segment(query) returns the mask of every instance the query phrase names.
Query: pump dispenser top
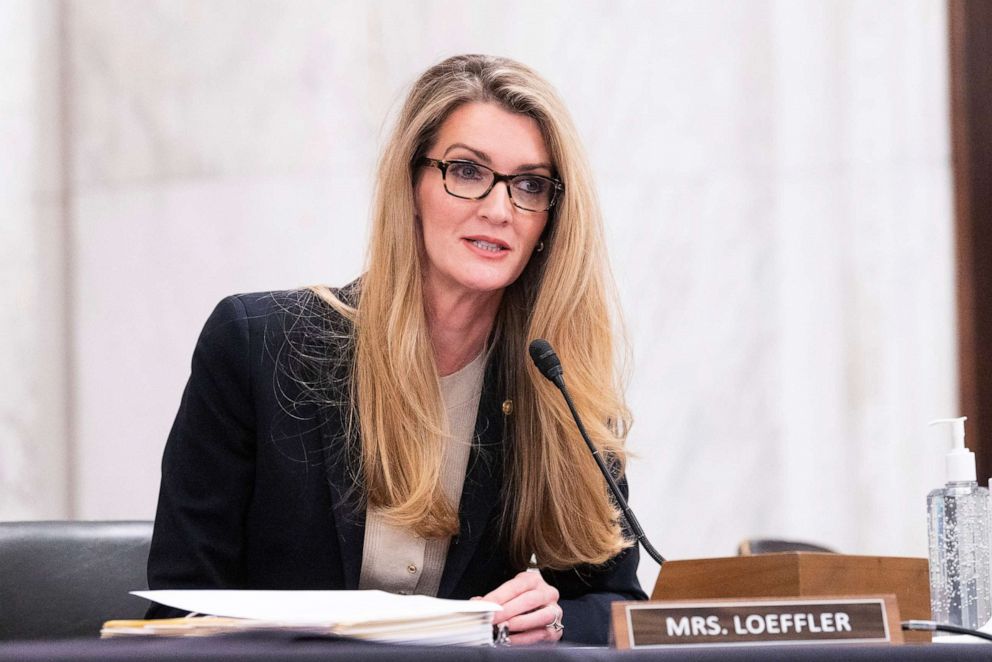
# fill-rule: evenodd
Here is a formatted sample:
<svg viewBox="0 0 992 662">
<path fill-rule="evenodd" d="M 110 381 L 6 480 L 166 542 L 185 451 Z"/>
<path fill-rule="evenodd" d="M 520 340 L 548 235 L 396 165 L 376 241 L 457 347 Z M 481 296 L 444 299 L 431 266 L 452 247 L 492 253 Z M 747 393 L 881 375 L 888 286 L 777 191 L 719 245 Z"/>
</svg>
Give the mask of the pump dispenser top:
<svg viewBox="0 0 992 662">
<path fill-rule="evenodd" d="M 975 482 L 977 479 L 975 454 L 965 447 L 965 436 L 964 423 L 968 417 L 955 418 L 939 419 L 930 422 L 929 426 L 947 424 L 951 425 L 952 441 L 952 448 L 947 454 L 945 460 L 946 464 L 947 482 Z"/>
</svg>

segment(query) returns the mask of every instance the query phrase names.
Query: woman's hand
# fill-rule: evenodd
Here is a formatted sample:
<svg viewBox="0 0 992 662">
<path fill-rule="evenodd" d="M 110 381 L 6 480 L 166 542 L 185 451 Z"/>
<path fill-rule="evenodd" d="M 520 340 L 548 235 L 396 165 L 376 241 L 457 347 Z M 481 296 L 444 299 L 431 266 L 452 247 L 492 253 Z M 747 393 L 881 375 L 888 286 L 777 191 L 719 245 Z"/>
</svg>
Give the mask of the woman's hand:
<svg viewBox="0 0 992 662">
<path fill-rule="evenodd" d="M 563 628 L 561 624 L 562 609 L 557 603 L 559 591 L 545 582 L 541 574 L 535 571 L 524 571 L 481 598 L 499 604 L 504 608 L 495 614 L 494 625 L 506 624 L 510 634 L 510 643 L 514 645 L 530 644 L 540 642 L 556 642 L 561 639 Z"/>
</svg>

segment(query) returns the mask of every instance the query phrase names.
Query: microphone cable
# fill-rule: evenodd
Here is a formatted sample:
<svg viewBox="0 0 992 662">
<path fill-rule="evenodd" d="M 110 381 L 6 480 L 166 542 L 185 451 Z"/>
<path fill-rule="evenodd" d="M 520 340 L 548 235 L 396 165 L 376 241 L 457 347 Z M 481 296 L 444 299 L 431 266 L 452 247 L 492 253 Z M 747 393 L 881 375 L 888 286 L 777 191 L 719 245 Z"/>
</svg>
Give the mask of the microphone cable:
<svg viewBox="0 0 992 662">
<path fill-rule="evenodd" d="M 992 634 L 978 630 L 956 625 L 939 623 L 934 621 L 920 620 L 908 620 L 901 623 L 902 629 L 908 631 L 941 631 L 955 634 L 966 635 L 990 641 L 992 641 Z"/>
</svg>

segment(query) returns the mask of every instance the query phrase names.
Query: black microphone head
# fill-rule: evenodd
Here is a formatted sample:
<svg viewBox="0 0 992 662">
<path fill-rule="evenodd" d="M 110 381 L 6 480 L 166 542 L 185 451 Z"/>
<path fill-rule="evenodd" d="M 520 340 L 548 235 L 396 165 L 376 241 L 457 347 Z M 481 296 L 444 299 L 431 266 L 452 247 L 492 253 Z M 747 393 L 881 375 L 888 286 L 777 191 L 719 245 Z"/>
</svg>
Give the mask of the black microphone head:
<svg viewBox="0 0 992 662">
<path fill-rule="evenodd" d="M 536 339 L 529 344 L 529 353 L 535 365 L 544 377 L 557 384 L 562 377 L 563 371 L 558 356 L 548 341 L 541 339 Z"/>
</svg>

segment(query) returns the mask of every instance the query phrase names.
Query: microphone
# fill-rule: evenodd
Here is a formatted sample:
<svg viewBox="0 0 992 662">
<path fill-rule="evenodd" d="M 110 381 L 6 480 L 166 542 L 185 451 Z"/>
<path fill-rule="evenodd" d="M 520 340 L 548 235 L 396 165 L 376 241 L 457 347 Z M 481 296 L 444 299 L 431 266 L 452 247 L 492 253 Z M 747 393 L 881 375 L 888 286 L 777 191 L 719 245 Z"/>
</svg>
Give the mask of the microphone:
<svg viewBox="0 0 992 662">
<path fill-rule="evenodd" d="M 627 522 L 637 541 L 659 566 L 663 566 L 665 559 L 651 544 L 619 488 L 600 453 L 590 439 L 565 385 L 560 359 L 548 341 L 543 339 L 536 339 L 529 344 L 530 356 L 538 370 L 561 391 L 582 437 L 593 456 Z"/>
<path fill-rule="evenodd" d="M 560 389 L 564 388 L 563 371 L 559 358 L 549 342 L 543 339 L 537 339 L 529 344 L 529 352 L 533 362 L 542 375 L 554 383 Z"/>
</svg>

